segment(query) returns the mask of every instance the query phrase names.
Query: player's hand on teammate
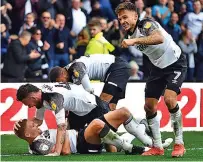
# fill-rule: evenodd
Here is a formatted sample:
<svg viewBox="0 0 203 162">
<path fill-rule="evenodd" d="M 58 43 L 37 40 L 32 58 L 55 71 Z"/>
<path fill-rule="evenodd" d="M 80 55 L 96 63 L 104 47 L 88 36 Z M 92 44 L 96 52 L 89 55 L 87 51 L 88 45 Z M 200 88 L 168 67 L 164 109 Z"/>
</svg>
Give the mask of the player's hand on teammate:
<svg viewBox="0 0 203 162">
<path fill-rule="evenodd" d="M 22 119 L 20 119 L 20 120 L 15 122 L 13 130 L 14 130 L 14 132 L 19 129 L 20 125 L 19 126 L 19 122 L 22 122 Z"/>
<path fill-rule="evenodd" d="M 129 46 L 133 46 L 135 44 L 135 40 L 133 39 L 124 39 L 121 44 L 121 47 L 124 48 L 128 48 Z"/>
</svg>

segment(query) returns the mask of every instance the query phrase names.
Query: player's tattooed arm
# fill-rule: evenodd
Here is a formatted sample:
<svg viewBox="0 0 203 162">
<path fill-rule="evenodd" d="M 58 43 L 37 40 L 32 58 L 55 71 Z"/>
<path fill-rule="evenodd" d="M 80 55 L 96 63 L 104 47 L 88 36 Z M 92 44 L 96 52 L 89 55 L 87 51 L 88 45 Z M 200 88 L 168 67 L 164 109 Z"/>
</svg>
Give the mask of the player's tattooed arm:
<svg viewBox="0 0 203 162">
<path fill-rule="evenodd" d="M 160 30 L 158 29 L 157 29 L 153 31 L 147 36 L 138 38 L 135 38 L 134 43 L 135 44 L 140 44 L 151 45 L 155 45 L 163 43 L 164 39 L 164 38 Z"/>
<path fill-rule="evenodd" d="M 67 119 L 65 123 L 58 124 L 57 132 L 56 143 L 55 152 L 60 155 L 62 150 L 63 145 L 65 140 L 66 135 L 67 123 Z"/>
</svg>

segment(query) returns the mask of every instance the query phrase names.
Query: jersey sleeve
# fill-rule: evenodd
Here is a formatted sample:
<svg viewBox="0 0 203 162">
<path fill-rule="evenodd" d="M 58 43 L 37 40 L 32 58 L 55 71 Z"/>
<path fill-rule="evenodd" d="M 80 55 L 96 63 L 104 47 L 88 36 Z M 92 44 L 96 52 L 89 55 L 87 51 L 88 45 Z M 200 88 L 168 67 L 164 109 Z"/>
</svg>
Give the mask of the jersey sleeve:
<svg viewBox="0 0 203 162">
<path fill-rule="evenodd" d="M 68 71 L 70 76 L 71 76 L 72 82 L 78 85 L 80 85 L 82 80 L 85 75 L 86 74 L 87 74 L 86 68 L 84 64 L 85 63 L 80 62 L 76 62 L 72 64 Z"/>
<path fill-rule="evenodd" d="M 35 141 L 30 145 L 30 149 L 31 149 L 33 154 L 40 155 L 45 155 L 49 154 L 52 150 L 52 149 L 54 146 L 54 144 L 48 140 L 46 139 L 39 139 Z"/>
<path fill-rule="evenodd" d="M 55 112 L 56 119 L 57 125 L 64 123 L 65 123 L 65 110 L 63 106 L 64 100 L 64 98 L 62 94 L 57 93 L 53 93 L 51 96 L 51 98 L 49 102 L 52 110 Z"/>
<path fill-rule="evenodd" d="M 35 117 L 40 120 L 43 120 L 44 118 L 44 114 L 46 109 L 47 108 L 43 107 L 39 109 L 37 109 Z"/>
<path fill-rule="evenodd" d="M 144 19 L 146 20 L 143 20 L 139 22 L 138 27 L 140 30 L 141 34 L 145 36 L 149 36 L 153 31 L 159 29 L 159 27 L 157 23 L 157 22 L 154 21 L 149 19 Z"/>
</svg>

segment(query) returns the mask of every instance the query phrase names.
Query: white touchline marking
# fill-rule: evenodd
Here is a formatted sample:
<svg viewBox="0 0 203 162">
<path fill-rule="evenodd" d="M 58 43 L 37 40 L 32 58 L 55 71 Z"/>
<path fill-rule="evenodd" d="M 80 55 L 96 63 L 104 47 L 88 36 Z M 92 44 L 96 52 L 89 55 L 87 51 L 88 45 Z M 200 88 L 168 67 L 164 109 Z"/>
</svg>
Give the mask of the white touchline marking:
<svg viewBox="0 0 203 162">
<path fill-rule="evenodd" d="M 11 156 L 33 156 L 31 155 L 36 156 L 32 154 L 2 154 L 4 155 L 0 155 L 0 157 L 6 156 L 4 157 Z M 203 148 L 189 148 L 187 149 L 186 147 L 186 151 L 200 150 L 203 150 Z M 169 151 L 173 149 L 167 149 L 165 150 L 169 150 Z"/>
</svg>

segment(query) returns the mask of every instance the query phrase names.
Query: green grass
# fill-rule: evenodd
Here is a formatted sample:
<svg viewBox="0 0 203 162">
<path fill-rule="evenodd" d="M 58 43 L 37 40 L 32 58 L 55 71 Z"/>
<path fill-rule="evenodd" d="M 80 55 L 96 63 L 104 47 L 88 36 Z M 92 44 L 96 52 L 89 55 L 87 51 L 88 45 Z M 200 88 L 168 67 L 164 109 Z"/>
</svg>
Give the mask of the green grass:
<svg viewBox="0 0 203 162">
<path fill-rule="evenodd" d="M 3 161 L 203 161 L 203 149 L 199 149 L 199 148 L 203 148 L 203 132 L 185 132 L 184 135 L 185 144 L 187 151 L 184 157 L 180 158 L 171 158 L 171 152 L 172 146 L 168 149 L 170 150 L 165 150 L 165 154 L 164 156 L 160 156 L 146 157 L 135 155 L 126 155 L 122 152 L 118 153 L 104 153 L 97 155 L 81 155 L 79 154 L 66 156 L 54 157 L 35 156 L 33 155 L 22 155 L 28 153 L 28 148 L 27 143 L 22 140 L 19 139 L 13 135 L 2 135 L 1 138 L 1 156 L 2 154 L 1 159 Z M 163 139 L 167 137 L 173 137 L 173 133 L 169 133 L 164 132 L 162 135 Z M 6 155 L 11 155 L 9 156 L 4 156 Z M 138 144 L 140 143 L 135 142 Z"/>
</svg>

